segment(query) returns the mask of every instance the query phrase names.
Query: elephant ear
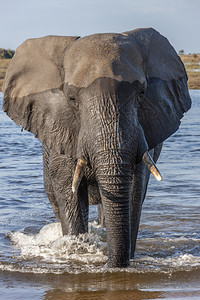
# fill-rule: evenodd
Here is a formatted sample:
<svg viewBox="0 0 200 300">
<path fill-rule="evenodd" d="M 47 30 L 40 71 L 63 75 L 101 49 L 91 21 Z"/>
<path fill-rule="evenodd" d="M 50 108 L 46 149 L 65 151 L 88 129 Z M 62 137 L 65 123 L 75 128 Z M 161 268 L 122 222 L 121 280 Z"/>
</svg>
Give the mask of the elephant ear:
<svg viewBox="0 0 200 300">
<path fill-rule="evenodd" d="M 191 101 L 187 86 L 187 75 L 183 64 L 176 52 L 167 39 L 151 28 L 139 29 L 125 33 L 133 38 L 139 46 L 142 52 L 144 59 L 144 69 L 147 81 L 147 89 L 144 97 L 140 102 L 138 113 L 138 117 L 141 125 L 142 125 L 146 139 L 150 149 L 151 149 L 166 139 L 178 129 L 180 124 L 180 120 L 185 112 L 191 107 Z"/>
<path fill-rule="evenodd" d="M 73 138 L 75 124 L 67 101 L 62 91 L 64 76 L 64 72 L 62 68 L 62 62 L 64 53 L 67 48 L 79 38 L 77 37 L 51 36 L 47 36 L 42 38 L 30 39 L 24 42 L 16 51 L 15 55 L 11 61 L 4 81 L 3 88 L 4 97 L 3 108 L 8 115 L 18 125 L 22 125 L 23 128 L 31 132 L 49 147 L 62 154 L 70 151 L 70 145 L 69 140 Z"/>
</svg>

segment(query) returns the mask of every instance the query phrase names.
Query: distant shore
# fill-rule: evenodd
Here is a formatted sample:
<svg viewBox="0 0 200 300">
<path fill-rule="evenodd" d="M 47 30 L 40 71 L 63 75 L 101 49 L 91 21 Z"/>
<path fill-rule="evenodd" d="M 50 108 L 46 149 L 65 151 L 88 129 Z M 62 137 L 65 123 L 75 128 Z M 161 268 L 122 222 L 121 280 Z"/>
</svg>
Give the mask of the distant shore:
<svg viewBox="0 0 200 300">
<path fill-rule="evenodd" d="M 181 54 L 180 56 L 185 66 L 187 72 L 188 78 L 188 85 L 189 89 L 200 89 L 200 54 Z M 11 59 L 0 58 L 0 91 L 2 91 L 2 87 L 4 78 L 6 73 L 6 71 L 11 60 Z"/>
<path fill-rule="evenodd" d="M 6 73 L 6 71 L 11 60 L 12 59 L 7 59 L 3 58 L 1 59 L 0 60 L 0 92 L 2 91 L 2 87 L 4 78 Z"/>
<path fill-rule="evenodd" d="M 200 54 L 183 54 L 179 56 L 181 57 L 181 59 L 183 62 L 185 66 L 187 72 L 188 78 L 188 85 L 189 89 L 200 89 Z"/>
</svg>

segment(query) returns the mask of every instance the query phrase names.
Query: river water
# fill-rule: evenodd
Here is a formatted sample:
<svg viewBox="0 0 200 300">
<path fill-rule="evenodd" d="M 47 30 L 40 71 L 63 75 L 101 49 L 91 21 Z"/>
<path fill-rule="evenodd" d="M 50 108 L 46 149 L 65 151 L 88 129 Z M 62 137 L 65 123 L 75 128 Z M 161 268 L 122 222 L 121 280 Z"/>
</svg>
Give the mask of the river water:
<svg viewBox="0 0 200 300">
<path fill-rule="evenodd" d="M 95 206 L 90 207 L 90 228 L 89 233 L 78 237 L 61 236 L 61 225 L 57 222 L 44 191 L 43 182 L 41 143 L 31 134 L 22 130 L 2 112 L 2 92 L 0 97 L 0 206 L 0 299 L 132 299 L 169 299 L 180 298 L 189 299 L 193 298 L 200 299 L 200 179 L 199 171 L 200 163 L 200 133 L 199 129 L 200 101 L 200 90 L 190 91 L 193 102 L 193 106 L 183 119 L 179 131 L 165 142 L 161 156 L 157 164 L 165 180 L 159 183 L 152 177 L 150 182 L 146 199 L 143 208 L 136 256 L 128 269 L 107 269 L 105 265 L 107 258 L 106 231 L 96 224 L 97 211 Z"/>
</svg>

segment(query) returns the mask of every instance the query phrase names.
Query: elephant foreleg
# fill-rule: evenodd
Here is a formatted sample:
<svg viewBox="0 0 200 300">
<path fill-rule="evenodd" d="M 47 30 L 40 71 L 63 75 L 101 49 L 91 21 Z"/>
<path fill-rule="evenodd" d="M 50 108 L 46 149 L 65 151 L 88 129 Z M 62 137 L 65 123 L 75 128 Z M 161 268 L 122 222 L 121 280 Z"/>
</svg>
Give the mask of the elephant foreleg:
<svg viewBox="0 0 200 300">
<path fill-rule="evenodd" d="M 92 181 L 90 178 L 89 186 L 88 186 L 89 204 L 92 205 L 97 205 L 98 213 L 98 224 L 99 224 L 103 227 L 105 227 L 105 218 L 103 210 L 103 206 L 101 202 L 101 196 L 100 196 L 98 183 L 93 179 Z"/>
<path fill-rule="evenodd" d="M 146 194 L 149 178 L 150 172 L 144 164 L 142 161 L 138 166 L 136 166 L 134 173 L 134 177 L 132 185 L 132 191 L 131 212 L 131 258 L 135 257 L 134 256 L 135 251 L 138 232 L 141 214 L 142 206 Z"/>
<path fill-rule="evenodd" d="M 135 251 L 138 232 L 139 227 L 142 208 L 142 205 L 144 201 L 146 194 L 149 179 L 150 173 L 146 166 L 145 166 L 143 162 L 142 162 L 138 165 L 137 165 L 134 171 L 134 176 L 132 184 L 131 216 L 131 256 L 133 259 Z M 151 156 L 153 157 L 155 163 L 157 161 L 160 154 L 162 148 L 162 144 L 159 144 L 156 148 L 150 151 Z"/>
<path fill-rule="evenodd" d="M 98 223 L 102 226 L 100 227 L 105 227 L 105 216 L 103 210 L 103 204 L 102 203 L 97 205 L 98 211 Z"/>
<path fill-rule="evenodd" d="M 42 145 L 43 157 L 43 175 L 44 185 L 46 193 L 47 196 L 53 209 L 53 210 L 58 221 L 60 221 L 60 218 L 58 204 L 56 200 L 53 187 L 49 169 L 51 158 L 50 152 L 48 148 L 45 144 Z"/>
<path fill-rule="evenodd" d="M 61 155 L 50 150 L 48 166 L 47 173 L 48 178 L 51 180 L 51 190 L 48 186 L 48 193 L 49 195 L 52 188 L 53 192 L 53 202 L 52 197 L 48 195 L 50 201 L 52 205 L 54 212 L 58 215 L 61 222 L 63 235 L 69 234 L 76 235 L 87 232 L 88 228 L 88 197 L 86 177 L 83 177 L 78 189 L 74 194 L 72 191 L 72 183 L 73 175 L 75 168 L 75 161 L 71 158 L 64 155 Z"/>
</svg>

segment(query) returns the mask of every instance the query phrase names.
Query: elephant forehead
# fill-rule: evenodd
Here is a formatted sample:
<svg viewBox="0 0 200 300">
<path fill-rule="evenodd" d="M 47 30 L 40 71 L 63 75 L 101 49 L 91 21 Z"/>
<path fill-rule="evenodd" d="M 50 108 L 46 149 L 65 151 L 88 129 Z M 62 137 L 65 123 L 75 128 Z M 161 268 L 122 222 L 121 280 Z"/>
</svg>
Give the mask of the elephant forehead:
<svg viewBox="0 0 200 300">
<path fill-rule="evenodd" d="M 134 80 L 138 80 L 142 81 L 142 67 L 141 58 L 136 46 L 129 39 L 126 35 L 108 34 L 104 34 L 102 35 L 96 35 L 83 38 L 79 40 L 66 51 L 64 61 L 65 79 L 65 83 L 78 87 L 87 87 L 98 78 L 106 77 L 122 81 L 133 82 Z"/>
</svg>

